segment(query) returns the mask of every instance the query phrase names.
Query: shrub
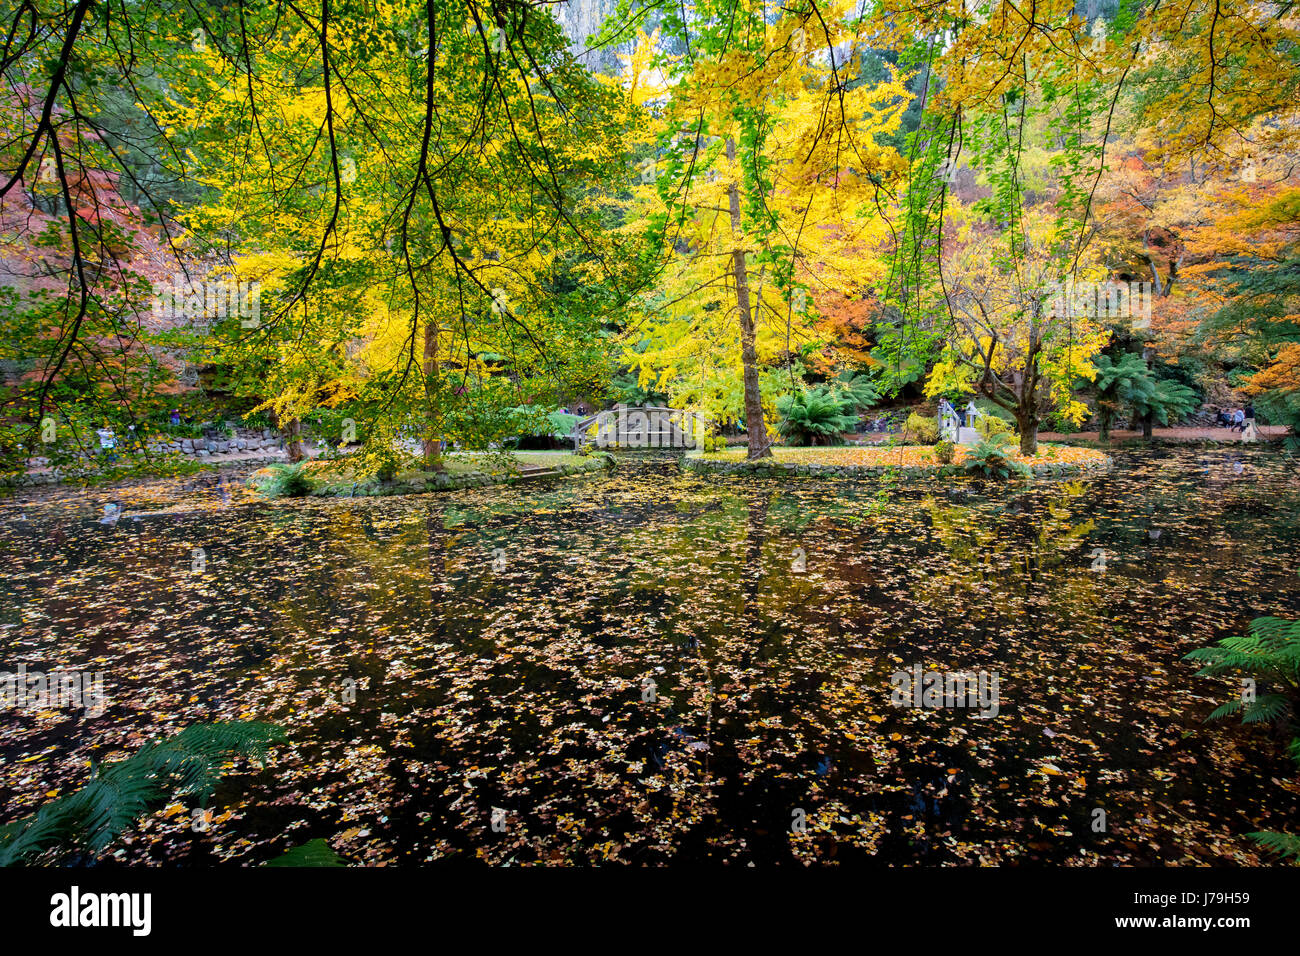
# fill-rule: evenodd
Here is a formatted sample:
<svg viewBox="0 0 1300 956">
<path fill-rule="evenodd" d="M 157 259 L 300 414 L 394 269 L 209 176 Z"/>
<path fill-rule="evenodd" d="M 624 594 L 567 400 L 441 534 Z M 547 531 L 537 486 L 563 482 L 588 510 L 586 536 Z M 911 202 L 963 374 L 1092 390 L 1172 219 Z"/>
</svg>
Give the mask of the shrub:
<svg viewBox="0 0 1300 956">
<path fill-rule="evenodd" d="M 311 493 L 312 485 L 301 464 L 281 464 L 271 466 L 269 477 L 255 481 L 255 485 L 262 494 L 268 497 L 304 497 Z"/>
<path fill-rule="evenodd" d="M 996 432 L 981 439 L 968 454 L 963 466 L 967 473 L 982 477 L 1003 480 L 1029 474 L 1028 466 L 1014 460 L 1010 449 L 1013 439 L 1009 432 Z"/>
<path fill-rule="evenodd" d="M 937 458 L 940 463 L 945 465 L 952 464 L 955 456 L 956 445 L 948 440 L 939 440 L 935 446 L 935 453 Z"/>
<path fill-rule="evenodd" d="M 908 418 L 904 426 L 904 438 L 920 444 L 933 445 L 939 440 L 939 425 L 931 416 L 923 416 L 913 412 Z"/>
<path fill-rule="evenodd" d="M 1014 434 L 1012 427 L 1002 419 L 993 415 L 986 414 L 976 420 L 975 429 L 979 435 L 986 438 L 998 434 L 1005 434 L 1010 435 Z"/>
<path fill-rule="evenodd" d="M 1056 432 L 1063 435 L 1075 434 L 1081 431 L 1081 426 L 1075 422 L 1073 418 L 1059 410 L 1057 410 L 1047 417 L 1045 430 Z"/>
<path fill-rule="evenodd" d="M 726 446 L 726 440 L 724 436 L 718 435 L 706 435 L 703 440 L 703 450 L 706 454 L 724 450 Z"/>
</svg>

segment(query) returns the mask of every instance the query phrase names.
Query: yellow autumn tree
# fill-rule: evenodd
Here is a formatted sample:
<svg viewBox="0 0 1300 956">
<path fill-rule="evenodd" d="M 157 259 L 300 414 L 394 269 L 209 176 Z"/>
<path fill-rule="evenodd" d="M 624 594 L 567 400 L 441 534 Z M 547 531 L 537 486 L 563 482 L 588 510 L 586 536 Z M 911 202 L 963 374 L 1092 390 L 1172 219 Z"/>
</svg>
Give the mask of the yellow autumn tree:
<svg viewBox="0 0 1300 956">
<path fill-rule="evenodd" d="M 985 223 L 967 220 L 958 238 L 960 242 L 944 265 L 946 299 L 952 320 L 943 349 L 927 381 L 926 394 L 932 397 L 947 394 L 980 394 L 1015 417 L 1023 455 L 1036 454 L 1038 422 L 1050 410 L 1081 423 L 1089 409 L 1073 397 L 1072 390 L 1078 379 L 1093 380 L 1097 374 L 1091 360 L 1106 345 L 1111 333 L 1099 325 L 1089 309 L 1079 307 L 1071 280 L 1086 283 L 1104 278 L 1104 272 L 1094 264 L 1074 266 L 1063 252 L 1055 221 L 1040 209 L 1024 217 L 1022 242 L 1015 255 L 1006 255 L 1001 238 Z"/>
<path fill-rule="evenodd" d="M 801 347 L 815 340 L 812 289 L 867 286 L 881 271 L 878 259 L 861 253 L 881 245 L 888 229 L 878 212 L 883 184 L 900 176 L 907 164 L 877 137 L 897 131 L 909 97 L 899 74 L 879 84 L 847 85 L 857 65 L 851 49 L 858 40 L 851 3 L 796 7 L 776 25 L 767 22 L 763 3 L 697 3 L 693 21 L 674 26 L 690 56 L 659 62 L 673 81 L 660 121 L 659 151 L 650 184 L 638 184 L 632 218 L 650 222 L 663 279 L 640 301 L 643 317 L 629 333 L 626 359 L 639 370 L 641 383 L 719 420 L 745 422 L 751 459 L 769 454 L 771 412 L 776 393 Z"/>
</svg>

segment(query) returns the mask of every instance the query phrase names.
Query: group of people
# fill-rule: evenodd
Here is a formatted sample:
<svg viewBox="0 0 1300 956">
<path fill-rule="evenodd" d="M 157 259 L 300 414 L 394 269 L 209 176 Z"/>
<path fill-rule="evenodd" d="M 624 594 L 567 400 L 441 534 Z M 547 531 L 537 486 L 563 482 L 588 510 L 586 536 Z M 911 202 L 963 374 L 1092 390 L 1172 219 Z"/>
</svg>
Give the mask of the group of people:
<svg viewBox="0 0 1300 956">
<path fill-rule="evenodd" d="M 118 461 L 117 447 L 118 441 L 116 434 L 109 423 L 105 421 L 101 427 L 95 430 L 99 443 L 99 455 L 110 464 Z M 134 448 L 136 443 L 135 425 L 128 425 L 127 448 Z"/>
<path fill-rule="evenodd" d="M 1254 424 L 1256 415 L 1253 404 L 1248 404 L 1243 408 L 1219 411 L 1219 423 L 1221 427 L 1225 427 L 1231 430 L 1245 432 L 1247 427 Z"/>
</svg>

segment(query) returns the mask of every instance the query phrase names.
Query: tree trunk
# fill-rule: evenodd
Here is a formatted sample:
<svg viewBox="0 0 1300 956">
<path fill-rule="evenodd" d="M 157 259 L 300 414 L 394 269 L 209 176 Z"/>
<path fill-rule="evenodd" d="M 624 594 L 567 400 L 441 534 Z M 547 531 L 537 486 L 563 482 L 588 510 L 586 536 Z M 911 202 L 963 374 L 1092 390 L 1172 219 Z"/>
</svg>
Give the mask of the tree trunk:
<svg viewBox="0 0 1300 956">
<path fill-rule="evenodd" d="M 425 382 L 426 415 L 425 428 L 422 440 L 422 450 L 425 468 L 431 471 L 443 471 L 444 467 L 441 456 L 441 436 L 435 433 L 435 422 L 436 404 L 438 400 L 438 340 L 440 329 L 437 323 L 430 317 L 425 324 L 422 368 Z"/>
<path fill-rule="evenodd" d="M 1142 416 L 1142 437 L 1147 440 L 1153 439 L 1153 414 L 1149 411 Z M 1148 344 L 1143 347 L 1143 359 L 1146 364 L 1149 370 L 1155 350 Z"/>
<path fill-rule="evenodd" d="M 743 234 L 738 184 L 733 180 L 728 188 L 730 221 L 734 246 L 732 258 L 738 310 L 740 315 L 745 414 L 748 450 L 747 459 L 754 460 L 772 455 L 763 415 L 756 358 L 754 317 L 751 308 L 746 259 L 742 243 Z M 734 139 L 729 137 L 726 142 L 726 154 L 730 162 L 735 163 L 736 153 Z"/>
<path fill-rule="evenodd" d="M 1036 456 L 1038 446 L 1037 439 L 1038 424 L 1035 416 L 1020 425 L 1020 451 L 1023 456 Z"/>
<path fill-rule="evenodd" d="M 306 457 L 301 437 L 302 433 L 301 421 L 296 417 L 291 419 L 282 429 L 285 439 L 289 463 L 301 463 Z"/>
<path fill-rule="evenodd" d="M 1019 445 L 1021 454 L 1027 456 L 1037 455 L 1038 410 L 1036 404 L 1026 406 L 1023 402 L 1015 409 L 1015 417 L 1020 439 Z"/>
<path fill-rule="evenodd" d="M 1099 401 L 1098 416 L 1098 437 L 1099 441 L 1110 441 L 1110 431 L 1113 421 L 1114 414 L 1113 409 L 1102 406 Z"/>
</svg>

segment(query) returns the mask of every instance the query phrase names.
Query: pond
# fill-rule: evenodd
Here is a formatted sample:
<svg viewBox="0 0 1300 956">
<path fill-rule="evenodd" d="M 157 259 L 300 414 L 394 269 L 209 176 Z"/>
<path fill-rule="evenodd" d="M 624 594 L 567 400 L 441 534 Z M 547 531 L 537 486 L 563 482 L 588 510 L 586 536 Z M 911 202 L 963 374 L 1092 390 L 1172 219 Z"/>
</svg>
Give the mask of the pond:
<svg viewBox="0 0 1300 956">
<path fill-rule="evenodd" d="M 180 805 L 151 817 L 113 846 L 123 864 L 254 865 L 320 836 L 352 863 L 830 862 L 896 864 L 1234 864 L 1261 860 L 1245 832 L 1296 827 L 1300 790 L 1278 734 L 1203 718 L 1238 691 L 1231 678 L 1197 678 L 1182 656 L 1265 615 L 1300 616 L 1300 477 L 1293 459 L 1271 449 L 1162 447 L 1119 452 L 1112 474 L 1024 486 L 694 478 L 653 463 L 605 477 L 405 498 L 251 502 L 238 487 L 208 479 L 0 500 L 0 670 L 102 669 L 109 707 L 96 718 L 70 709 L 0 714 L 0 824 L 85 781 L 90 761 L 122 757 L 149 739 L 202 721 L 274 720 L 288 731 L 266 767 L 240 766 L 220 783 L 210 827 L 198 832 Z M 983 673 L 996 681 L 997 708 L 894 706 L 893 675 L 923 671 Z"/>
</svg>

